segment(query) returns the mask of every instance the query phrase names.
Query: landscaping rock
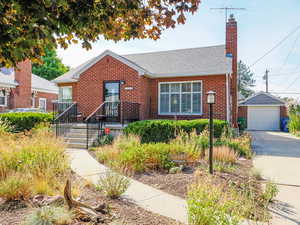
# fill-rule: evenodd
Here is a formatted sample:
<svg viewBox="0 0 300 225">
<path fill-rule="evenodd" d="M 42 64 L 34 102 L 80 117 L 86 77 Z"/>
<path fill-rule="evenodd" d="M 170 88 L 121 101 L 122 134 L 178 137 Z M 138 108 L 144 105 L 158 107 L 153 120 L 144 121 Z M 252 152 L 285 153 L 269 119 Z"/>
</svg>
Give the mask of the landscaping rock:
<svg viewBox="0 0 300 225">
<path fill-rule="evenodd" d="M 51 205 L 60 206 L 64 204 L 64 198 L 61 196 L 51 196 L 39 195 L 35 195 L 32 200 L 32 204 L 35 206 L 40 207 L 48 205 Z"/>
</svg>

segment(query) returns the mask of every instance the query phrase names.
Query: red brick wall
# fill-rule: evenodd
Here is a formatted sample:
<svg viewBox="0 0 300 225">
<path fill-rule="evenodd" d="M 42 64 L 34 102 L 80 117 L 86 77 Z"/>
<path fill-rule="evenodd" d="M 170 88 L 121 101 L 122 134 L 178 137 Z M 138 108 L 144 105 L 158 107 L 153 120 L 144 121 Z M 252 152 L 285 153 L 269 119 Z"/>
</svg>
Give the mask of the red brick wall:
<svg viewBox="0 0 300 225">
<path fill-rule="evenodd" d="M 248 115 L 247 111 L 248 113 L 248 107 L 246 106 L 239 106 L 238 109 L 238 117 L 241 118 L 239 117 L 244 118 L 248 119 L 247 118 L 247 113 Z"/>
<path fill-rule="evenodd" d="M 149 101 L 147 93 L 147 89 L 149 81 L 148 78 L 141 76 L 133 69 L 125 64 L 110 56 L 106 56 L 83 73 L 80 77 L 75 89 L 74 94 L 74 101 L 78 101 L 79 109 L 83 114 L 85 118 L 87 116 L 91 113 L 103 102 L 104 98 L 103 93 L 104 81 L 117 81 L 124 80 L 126 84 L 120 85 L 120 91 L 121 101 L 126 101 L 140 103 L 140 114 L 141 112 L 140 119 L 146 119 L 148 112 L 147 113 Z M 133 87 L 133 90 L 125 90 L 125 87 Z"/>
<path fill-rule="evenodd" d="M 232 101 L 232 126 L 237 128 L 238 100 L 237 96 L 238 96 L 237 84 L 238 80 L 237 69 L 237 37 L 238 39 L 237 32 L 237 23 L 233 17 L 230 17 L 226 25 L 226 53 L 231 53 L 233 62 L 232 67 L 232 74 L 231 83 L 230 87 L 231 87 L 230 93 L 231 91 Z"/>
<path fill-rule="evenodd" d="M 288 111 L 287 106 L 280 106 L 280 117 L 283 118 L 288 117 Z"/>
<path fill-rule="evenodd" d="M 208 118 L 208 109 L 207 98 L 206 93 L 211 90 L 216 92 L 216 103 L 214 106 L 215 118 L 226 120 L 226 75 L 214 75 L 212 76 L 201 76 L 187 77 L 169 78 L 165 78 L 153 79 L 151 82 L 151 118 L 175 118 L 172 116 L 158 115 L 158 88 L 159 82 L 185 81 L 193 81 L 198 80 L 202 81 L 202 102 L 203 116 L 177 116 L 178 119 L 206 118 Z"/>
<path fill-rule="evenodd" d="M 14 89 L 13 97 L 14 95 L 13 104 L 13 108 L 30 108 L 31 106 L 31 79 L 32 73 L 31 64 L 30 60 L 26 60 L 17 64 L 17 69 L 15 69 L 15 79 L 18 83 L 19 84 L 15 90 Z"/>
<path fill-rule="evenodd" d="M 57 94 L 47 93 L 43 92 L 39 92 L 36 94 L 35 101 L 35 108 L 39 108 L 39 98 L 46 98 L 47 100 L 47 105 L 46 107 L 48 112 L 54 111 L 53 110 L 53 101 L 56 100 L 57 100 L 58 96 Z"/>
</svg>

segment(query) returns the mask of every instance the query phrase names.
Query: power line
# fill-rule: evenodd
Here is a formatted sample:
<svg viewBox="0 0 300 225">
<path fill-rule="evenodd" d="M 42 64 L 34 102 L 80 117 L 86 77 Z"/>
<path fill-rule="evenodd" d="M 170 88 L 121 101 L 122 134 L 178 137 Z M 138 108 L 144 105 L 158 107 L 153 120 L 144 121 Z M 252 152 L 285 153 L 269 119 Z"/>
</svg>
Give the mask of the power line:
<svg viewBox="0 0 300 225">
<path fill-rule="evenodd" d="M 268 55 L 274 50 L 278 47 L 285 41 L 300 28 L 300 25 L 298 26 L 289 33 L 280 41 L 272 48 L 268 51 L 262 56 L 259 58 L 253 63 L 249 66 L 249 68 L 253 67 L 255 65 L 259 62 L 265 57 Z"/>
<path fill-rule="evenodd" d="M 294 42 L 293 43 L 292 47 L 288 53 L 287 57 L 286 57 L 284 62 L 280 69 L 279 70 L 281 73 L 282 67 L 283 69 L 286 64 L 291 54 L 295 49 L 297 42 L 300 36 L 300 32 L 299 32 Z"/>
<path fill-rule="evenodd" d="M 296 81 L 300 78 L 300 73 L 288 86 L 285 90 L 287 90 L 292 86 L 294 85 Z"/>
<path fill-rule="evenodd" d="M 272 91 L 269 93 L 276 94 L 293 94 L 298 95 L 299 94 L 300 96 L 300 92 L 272 92 Z"/>
</svg>

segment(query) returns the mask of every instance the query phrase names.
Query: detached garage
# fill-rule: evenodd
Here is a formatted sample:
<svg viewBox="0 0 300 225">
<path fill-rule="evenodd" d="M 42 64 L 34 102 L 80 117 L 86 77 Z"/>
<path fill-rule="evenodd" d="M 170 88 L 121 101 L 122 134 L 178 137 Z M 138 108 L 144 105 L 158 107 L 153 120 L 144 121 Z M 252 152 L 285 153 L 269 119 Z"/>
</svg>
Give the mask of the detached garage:
<svg viewBox="0 0 300 225">
<path fill-rule="evenodd" d="M 285 102 L 274 96 L 264 92 L 260 92 L 239 103 L 239 117 L 246 119 L 247 123 L 247 129 L 252 130 L 280 130 L 280 117 L 286 117 L 286 111 Z"/>
</svg>

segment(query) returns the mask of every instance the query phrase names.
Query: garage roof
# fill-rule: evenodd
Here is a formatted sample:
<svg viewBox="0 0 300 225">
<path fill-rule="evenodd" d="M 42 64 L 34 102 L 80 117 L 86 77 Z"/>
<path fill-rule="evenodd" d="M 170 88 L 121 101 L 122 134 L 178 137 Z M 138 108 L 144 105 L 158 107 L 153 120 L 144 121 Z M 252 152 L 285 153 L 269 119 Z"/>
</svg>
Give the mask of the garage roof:
<svg viewBox="0 0 300 225">
<path fill-rule="evenodd" d="M 266 105 L 264 106 L 273 105 L 285 105 L 285 102 L 275 96 L 272 95 L 268 93 L 263 92 L 259 92 L 248 98 L 240 103 L 239 105 L 243 106 L 260 105 Z"/>
</svg>

